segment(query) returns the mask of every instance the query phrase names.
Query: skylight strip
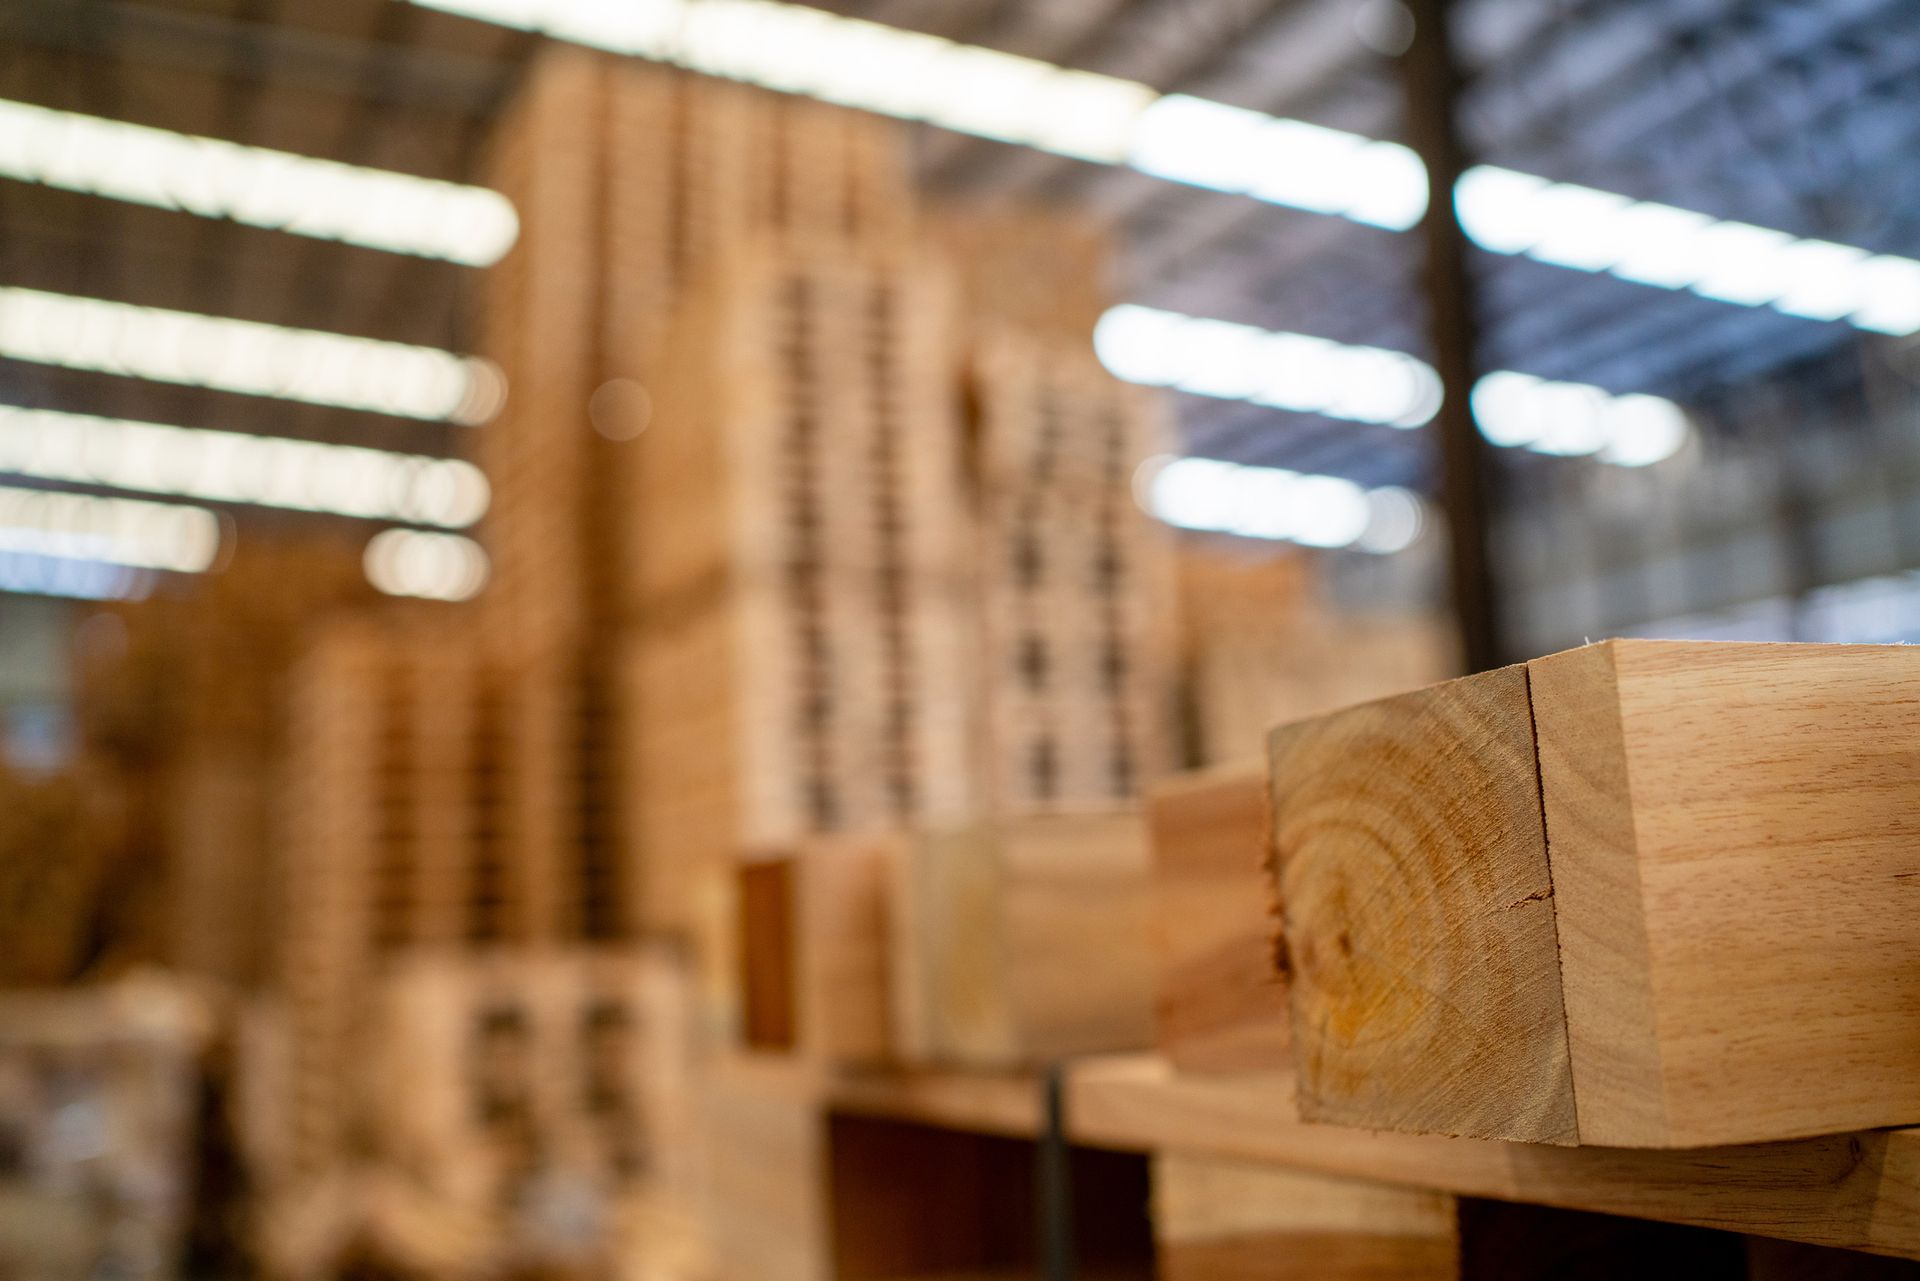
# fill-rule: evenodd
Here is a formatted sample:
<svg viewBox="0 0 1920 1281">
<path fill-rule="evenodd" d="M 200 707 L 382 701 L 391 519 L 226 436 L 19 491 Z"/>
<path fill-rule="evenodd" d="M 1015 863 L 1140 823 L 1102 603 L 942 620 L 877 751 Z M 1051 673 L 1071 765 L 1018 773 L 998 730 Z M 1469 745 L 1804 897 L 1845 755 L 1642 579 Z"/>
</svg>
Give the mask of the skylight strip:
<svg viewBox="0 0 1920 1281">
<path fill-rule="evenodd" d="M 0 177 L 388 252 L 486 267 L 504 255 L 517 237 L 518 218 L 510 201 L 490 189 L 328 160 L 0 99 Z"/>
</svg>

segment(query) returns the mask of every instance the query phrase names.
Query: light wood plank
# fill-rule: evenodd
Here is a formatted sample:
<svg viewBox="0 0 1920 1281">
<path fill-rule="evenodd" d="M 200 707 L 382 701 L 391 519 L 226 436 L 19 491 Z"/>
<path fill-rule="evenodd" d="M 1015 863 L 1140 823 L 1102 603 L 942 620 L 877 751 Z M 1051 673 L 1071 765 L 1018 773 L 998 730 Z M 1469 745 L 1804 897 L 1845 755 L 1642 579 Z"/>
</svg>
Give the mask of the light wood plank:
<svg viewBox="0 0 1920 1281">
<path fill-rule="evenodd" d="M 1135 1149 L 1219 1154 L 1463 1195 L 1547 1204 L 1710 1227 L 1920 1259 L 1920 1129 L 1872 1132 L 1772 1144 L 1669 1151 L 1576 1147 L 1364 1131 L 1298 1121 L 1283 1104 L 1290 1084 L 1282 1073 L 1248 1077 L 1178 1075 L 1150 1056 L 1113 1056 L 1076 1067 L 1068 1094 L 1070 1132 L 1076 1141 Z"/>
<path fill-rule="evenodd" d="M 1714 644 L 1626 640 L 1609 642 L 1531 663 L 1581 1141 L 1624 1146 L 1684 1146 L 1778 1139 L 1920 1120 L 1920 771 L 1920 649 L 1896 646 Z"/>
<path fill-rule="evenodd" d="M 1151 1042 L 1152 964 L 1150 946 L 1148 856 L 1144 822 L 1135 812 L 1011 820 L 928 834 L 904 851 L 895 874 L 892 975 L 896 1038 L 903 1056 L 913 1062 L 994 1067 L 1032 1066 L 1075 1054 L 1145 1048 Z"/>
<path fill-rule="evenodd" d="M 1270 827 L 1265 762 L 1252 761 L 1166 780 L 1154 788 L 1147 810 L 1153 849 L 1155 936 L 1158 971 L 1155 1008 L 1159 1049 L 1183 1071 L 1251 1071 L 1290 1064 L 1286 987 L 1275 965 L 1278 925 L 1268 908 L 1272 882 L 1265 870 Z"/>
</svg>

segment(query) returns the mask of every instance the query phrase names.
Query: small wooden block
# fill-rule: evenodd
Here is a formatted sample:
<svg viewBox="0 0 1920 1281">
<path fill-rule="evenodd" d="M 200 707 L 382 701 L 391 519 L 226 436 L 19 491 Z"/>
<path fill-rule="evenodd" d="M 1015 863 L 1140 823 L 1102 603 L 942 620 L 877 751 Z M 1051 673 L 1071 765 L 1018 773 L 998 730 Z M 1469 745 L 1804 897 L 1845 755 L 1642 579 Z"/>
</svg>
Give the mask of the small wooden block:
<svg viewBox="0 0 1920 1281">
<path fill-rule="evenodd" d="M 1009 820 L 927 835 L 915 841 L 897 866 L 892 936 L 895 1030 L 902 1055 L 910 1061 L 997 1067 L 1039 1064 L 1070 1055 L 1146 1047 L 1151 1042 L 1153 969 L 1150 944 L 1148 851 L 1144 824 L 1137 813 L 1123 813 Z"/>
<path fill-rule="evenodd" d="M 1253 761 L 1165 780 L 1154 789 L 1147 808 L 1152 841 L 1157 982 L 1155 1007 L 1158 1049 L 1182 1072 L 1241 1072 L 1280 1069 L 1290 1065 L 1286 985 L 1274 964 L 1278 928 L 1268 909 L 1271 880 L 1265 869 L 1270 827 L 1265 763 Z"/>
<path fill-rule="evenodd" d="M 1554 1143 L 1575 1142 L 1576 1132 L 1526 672 L 1517 665 L 1276 729 L 1270 738 L 1275 864 L 1286 937 L 1300 1109 L 1303 1119 L 1373 1127 Z"/>
<path fill-rule="evenodd" d="M 885 839 L 820 838 L 803 843 L 794 854 L 746 862 L 739 867 L 739 902 L 742 931 L 743 1034 L 747 1045 L 758 1050 L 795 1052 L 822 1063 L 852 1065 L 885 1061 L 892 1053 L 888 984 L 887 897 L 891 864 L 898 855 L 896 843 Z"/>
<path fill-rule="evenodd" d="M 1154 1159 L 1154 1225 L 1160 1277 L 1167 1281 L 1452 1281 L 1459 1277 L 1454 1198 L 1438 1193 L 1343 1179 L 1252 1162 L 1169 1153 Z"/>
</svg>

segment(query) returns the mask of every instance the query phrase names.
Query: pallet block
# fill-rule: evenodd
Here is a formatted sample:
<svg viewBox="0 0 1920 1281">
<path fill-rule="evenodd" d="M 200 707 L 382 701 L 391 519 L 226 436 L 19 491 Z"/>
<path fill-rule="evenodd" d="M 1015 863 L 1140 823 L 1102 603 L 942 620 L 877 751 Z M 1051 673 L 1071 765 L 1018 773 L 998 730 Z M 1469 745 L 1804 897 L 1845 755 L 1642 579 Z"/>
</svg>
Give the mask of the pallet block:
<svg viewBox="0 0 1920 1281">
<path fill-rule="evenodd" d="M 1155 1006 L 1158 1050 L 1181 1072 L 1247 1072 L 1281 1070 L 1291 1066 L 1286 984 L 1275 968 L 1276 928 L 1268 903 L 1270 879 L 1265 869 L 1270 828 L 1265 762 L 1253 762 L 1171 777 L 1154 786 L 1146 808 L 1152 843 L 1157 980 Z"/>
<path fill-rule="evenodd" d="M 406 1173 L 428 1199 L 467 1212 L 490 1214 L 511 1200 L 521 1182 L 541 1169 L 566 1170 L 607 1200 L 638 1185 L 682 1196 L 692 1193 L 690 1113 L 694 1054 L 686 978 L 670 956 L 631 949 L 494 950 L 464 954 L 420 954 L 392 967 L 378 985 L 361 1094 L 375 1159 Z"/>
<path fill-rule="evenodd" d="M 1252 1162 L 1168 1153 L 1153 1159 L 1153 1213 L 1159 1277 L 1164 1281 L 1454 1281 L 1461 1277 L 1455 1199 L 1444 1194 L 1343 1179 Z"/>
<path fill-rule="evenodd" d="M 738 866 L 742 992 L 743 1040 L 751 1049 L 794 1053 L 810 1061 L 838 1065 L 871 1065 L 893 1057 L 888 969 L 888 890 L 899 845 L 896 839 L 817 838 L 788 855 L 750 860 Z"/>
<path fill-rule="evenodd" d="M 1683 1147 L 1777 1140 L 1920 1120 L 1919 901 L 1903 887 L 1920 876 L 1920 823 L 1909 801 L 1920 775 L 1910 690 L 1920 673 L 1920 651 L 1902 647 L 1611 641 L 1274 731 L 1272 753 L 1278 881 L 1285 919 L 1302 1115 L 1359 1125 L 1626 1147 Z"/>
<path fill-rule="evenodd" d="M 1143 1047 L 1152 1040 L 1151 892 L 1146 832 L 1137 812 L 1001 820 L 922 835 L 899 858 L 893 900 L 892 972 L 895 1036 L 907 1061 L 993 1067 L 1042 1064 L 1070 1055 Z"/>
</svg>

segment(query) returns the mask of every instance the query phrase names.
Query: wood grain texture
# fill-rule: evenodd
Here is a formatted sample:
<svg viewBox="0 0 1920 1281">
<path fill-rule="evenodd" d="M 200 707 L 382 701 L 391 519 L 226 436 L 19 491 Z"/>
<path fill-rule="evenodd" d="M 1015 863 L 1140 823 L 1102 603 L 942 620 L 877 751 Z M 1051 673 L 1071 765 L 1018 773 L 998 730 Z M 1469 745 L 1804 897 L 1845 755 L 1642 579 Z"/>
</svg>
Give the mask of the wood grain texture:
<svg viewBox="0 0 1920 1281">
<path fill-rule="evenodd" d="M 883 1062 L 892 1056 L 887 916 L 888 877 L 897 849 L 891 839 L 819 838 L 803 842 L 794 853 L 744 862 L 738 869 L 743 1034 L 752 1049 L 797 1053 L 822 1064 L 855 1065 Z"/>
<path fill-rule="evenodd" d="M 1269 878 L 1264 870 L 1270 829 L 1265 762 L 1251 761 L 1165 780 L 1154 789 L 1147 808 L 1152 844 L 1157 979 L 1155 1005 L 1158 1049 L 1182 1071 L 1242 1072 L 1284 1067 L 1290 1063 L 1286 987 L 1274 964 L 1276 924 L 1266 907 Z"/>
<path fill-rule="evenodd" d="M 896 1042 L 907 1061 L 1005 1067 L 1037 1064 L 1066 1055 L 1143 1048 L 1151 1042 L 1152 964 L 1150 946 L 1148 856 L 1144 824 L 1138 814 L 1125 812 L 1010 820 L 924 835 L 902 854 L 894 873 L 891 981 Z"/>
<path fill-rule="evenodd" d="M 1624 1146 L 1684 1146 L 1778 1139 L 1920 1120 L 1920 805 L 1920 648 L 1614 641 L 1531 663 L 1581 1141 Z"/>
<path fill-rule="evenodd" d="M 1920 1130 L 1878 1131 L 1769 1144 L 1664 1151 L 1531 1144 L 1359 1130 L 1300 1122 L 1285 1105 L 1285 1080 L 1178 1074 L 1149 1056 L 1113 1056 L 1076 1065 L 1068 1084 L 1069 1131 L 1075 1143 L 1234 1156 L 1323 1172 L 1475 1196 L 1586 1209 L 1920 1259 Z"/>
<path fill-rule="evenodd" d="M 1510 667 L 1287 726 L 1270 736 L 1274 861 L 1289 963 L 1293 1038 L 1303 1119 L 1363 1126 L 1554 1143 L 1573 1142 L 1576 1132 L 1526 672 Z"/>
<path fill-rule="evenodd" d="M 1088 1057 L 1067 1073 L 1067 1131 L 1073 1143 L 1124 1150 L 1236 1158 L 1299 1170 L 1474 1197 L 1543 1204 L 1707 1227 L 1920 1260 L 1920 1129 L 1869 1132 L 1776 1143 L 1691 1150 L 1642 1150 L 1531 1144 L 1362 1130 L 1301 1122 L 1293 1111 L 1291 1074 L 1206 1075 L 1181 1073 L 1153 1054 Z M 842 1077 L 822 1083 L 835 1109 L 1006 1134 L 1033 1134 L 1040 1124 L 1036 1079 L 1007 1073 L 905 1071 Z"/>
</svg>

